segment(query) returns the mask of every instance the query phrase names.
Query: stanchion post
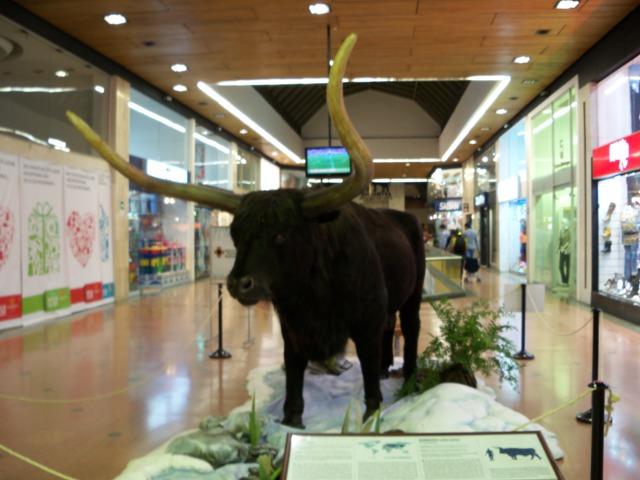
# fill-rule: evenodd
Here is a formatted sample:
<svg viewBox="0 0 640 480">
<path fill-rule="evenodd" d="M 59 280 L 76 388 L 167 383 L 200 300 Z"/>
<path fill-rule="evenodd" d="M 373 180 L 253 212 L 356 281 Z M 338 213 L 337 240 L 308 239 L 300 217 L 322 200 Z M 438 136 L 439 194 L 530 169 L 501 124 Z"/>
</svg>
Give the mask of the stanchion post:
<svg viewBox="0 0 640 480">
<path fill-rule="evenodd" d="M 601 310 L 595 306 L 592 310 L 592 365 L 592 382 L 596 382 L 598 380 L 599 372 L 599 332 L 600 316 Z M 576 420 L 577 420 L 583 423 L 592 423 L 592 408 L 576 414 Z"/>
<path fill-rule="evenodd" d="M 521 285 L 521 350 L 515 354 L 514 354 L 513 358 L 520 360 L 531 360 L 535 358 L 534 355 L 526 351 L 526 341 L 525 337 L 526 323 L 526 282 Z"/>
<path fill-rule="evenodd" d="M 231 354 L 223 349 L 223 330 L 222 317 L 223 313 L 222 290 L 222 283 L 218 283 L 218 349 L 215 351 L 209 354 L 209 358 L 216 359 L 226 359 L 231 358 Z"/>
<path fill-rule="evenodd" d="M 605 396 L 608 386 L 602 382 L 596 381 L 589 385 L 595 389 L 592 393 L 592 412 L 591 459 L 591 480 L 603 480 L 604 437 L 605 413 Z"/>
</svg>

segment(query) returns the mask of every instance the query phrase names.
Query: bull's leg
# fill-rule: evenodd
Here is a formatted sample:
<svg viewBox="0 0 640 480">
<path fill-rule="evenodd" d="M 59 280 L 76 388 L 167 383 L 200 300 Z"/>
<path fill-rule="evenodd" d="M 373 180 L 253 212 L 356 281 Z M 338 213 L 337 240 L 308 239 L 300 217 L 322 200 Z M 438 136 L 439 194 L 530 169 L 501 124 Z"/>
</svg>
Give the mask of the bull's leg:
<svg viewBox="0 0 640 480">
<path fill-rule="evenodd" d="M 396 320 L 395 315 L 390 315 L 385 329 L 383 333 L 380 378 L 384 379 L 389 377 L 389 370 L 393 363 L 393 344 L 395 325 Z"/>
<path fill-rule="evenodd" d="M 400 319 L 402 332 L 404 339 L 404 354 L 403 375 L 406 381 L 415 371 L 417 360 L 417 356 L 418 340 L 420 328 L 420 322 L 419 313 L 422 296 L 422 285 L 420 285 L 420 289 L 416 290 L 400 309 Z"/>
<path fill-rule="evenodd" d="M 293 427 L 304 428 L 302 421 L 302 416 L 304 408 L 303 389 L 304 377 L 304 373 L 308 363 L 308 359 L 296 352 L 293 346 L 284 333 L 284 356 L 285 362 L 286 392 L 284 406 L 284 415 L 282 423 Z"/>
<path fill-rule="evenodd" d="M 366 408 L 363 419 L 365 420 L 379 409 L 382 399 L 380 388 L 381 343 L 381 335 L 376 335 L 372 332 L 368 332 L 370 335 L 357 336 L 354 340 L 358 357 L 361 365 L 364 383 L 365 399 Z"/>
</svg>

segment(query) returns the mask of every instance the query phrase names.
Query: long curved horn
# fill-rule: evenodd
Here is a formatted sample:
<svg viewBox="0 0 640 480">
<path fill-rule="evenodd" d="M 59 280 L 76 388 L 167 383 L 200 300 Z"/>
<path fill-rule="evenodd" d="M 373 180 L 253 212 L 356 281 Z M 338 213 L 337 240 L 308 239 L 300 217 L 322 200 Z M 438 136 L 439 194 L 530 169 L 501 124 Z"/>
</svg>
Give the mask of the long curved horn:
<svg viewBox="0 0 640 480">
<path fill-rule="evenodd" d="M 341 183 L 327 188 L 312 191 L 307 194 L 303 203 L 303 209 L 311 217 L 327 211 L 334 210 L 358 195 L 367 187 L 373 175 L 373 169 L 372 156 L 364 142 L 357 132 L 348 115 L 344 103 L 342 81 L 350 54 L 357 40 L 357 35 L 352 33 L 344 40 L 337 53 L 330 74 L 327 89 L 327 103 L 330 114 L 342 142 L 351 157 L 353 170 L 352 174 Z"/>
<path fill-rule="evenodd" d="M 137 184 L 147 191 L 194 202 L 233 213 L 238 206 L 242 197 L 226 190 L 198 185 L 186 184 L 163 180 L 150 176 L 130 164 L 110 148 L 91 127 L 73 112 L 67 110 L 66 114 L 68 119 L 94 149 L 115 169 L 131 181 Z"/>
</svg>

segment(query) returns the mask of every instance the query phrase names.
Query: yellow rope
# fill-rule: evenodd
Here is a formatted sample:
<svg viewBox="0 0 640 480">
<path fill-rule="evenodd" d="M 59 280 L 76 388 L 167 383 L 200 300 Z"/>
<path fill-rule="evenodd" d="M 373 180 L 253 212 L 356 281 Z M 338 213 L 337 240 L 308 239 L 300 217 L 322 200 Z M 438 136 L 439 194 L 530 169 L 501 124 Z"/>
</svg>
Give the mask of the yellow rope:
<svg viewBox="0 0 640 480">
<path fill-rule="evenodd" d="M 68 476 L 48 467 L 37 462 L 1 444 L 0 445 L 0 450 L 32 466 L 63 480 L 77 480 L 72 477 Z"/>
<path fill-rule="evenodd" d="M 45 404 L 62 404 L 79 403 L 99 400 L 116 396 L 126 392 L 143 384 L 150 382 L 156 374 L 155 370 L 142 379 L 125 387 L 106 393 L 87 397 L 73 398 L 57 398 L 51 399 L 19 396 L 0 394 L 0 400 L 7 400 L 18 401 L 26 403 Z"/>
<path fill-rule="evenodd" d="M 553 415 L 561 410 L 570 406 L 590 395 L 594 389 L 592 388 L 588 388 L 577 397 L 543 414 L 530 420 L 530 421 L 515 428 L 513 431 L 521 430 L 530 425 L 546 418 Z"/>
</svg>

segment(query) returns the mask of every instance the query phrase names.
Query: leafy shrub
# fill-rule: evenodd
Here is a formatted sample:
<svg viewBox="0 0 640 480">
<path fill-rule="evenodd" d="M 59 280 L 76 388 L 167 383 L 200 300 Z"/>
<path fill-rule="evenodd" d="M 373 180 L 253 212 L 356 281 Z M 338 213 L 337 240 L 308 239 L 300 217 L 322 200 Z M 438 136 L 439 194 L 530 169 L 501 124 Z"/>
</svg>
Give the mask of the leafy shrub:
<svg viewBox="0 0 640 480">
<path fill-rule="evenodd" d="M 441 322 L 440 335 L 433 336 L 432 340 L 418 359 L 416 372 L 405 383 L 398 393 L 398 398 L 413 393 L 421 393 L 445 381 L 455 381 L 475 386 L 475 373 L 486 375 L 497 374 L 501 381 L 506 381 L 517 388 L 518 383 L 518 367 L 513 358 L 515 351 L 514 344 L 503 335 L 512 326 L 500 324 L 499 320 L 504 314 L 503 308 L 491 309 L 487 301 L 482 300 L 474 302 L 471 306 L 457 309 L 447 299 L 431 303 Z"/>
</svg>

